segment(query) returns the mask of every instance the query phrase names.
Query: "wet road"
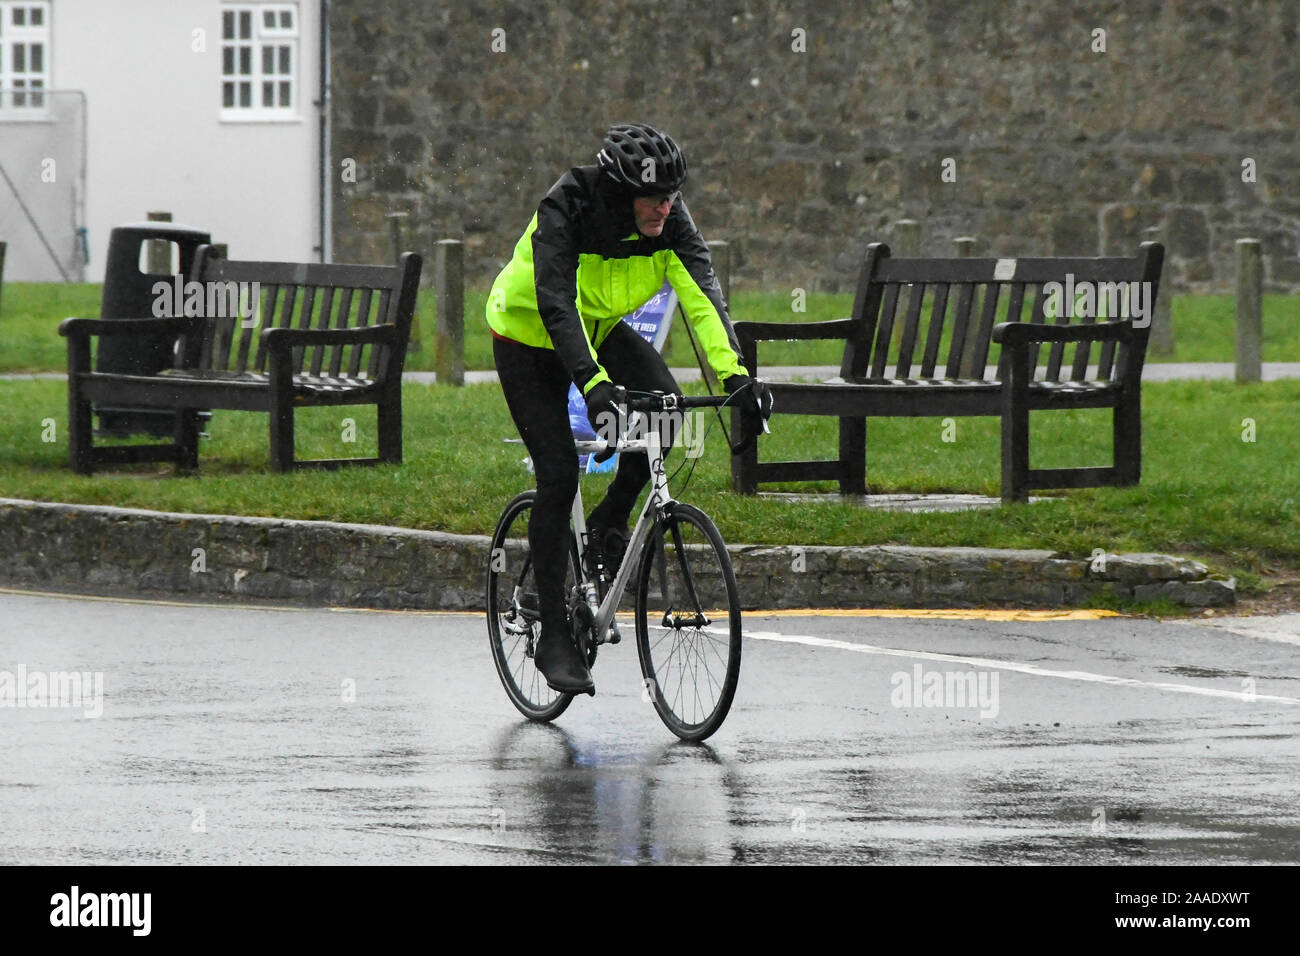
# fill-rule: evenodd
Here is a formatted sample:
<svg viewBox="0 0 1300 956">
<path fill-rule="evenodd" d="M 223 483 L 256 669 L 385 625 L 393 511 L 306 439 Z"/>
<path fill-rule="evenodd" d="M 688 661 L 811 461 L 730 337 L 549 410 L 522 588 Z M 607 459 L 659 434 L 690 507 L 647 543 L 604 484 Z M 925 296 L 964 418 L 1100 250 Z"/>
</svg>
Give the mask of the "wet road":
<svg viewBox="0 0 1300 956">
<path fill-rule="evenodd" d="M 528 725 L 509 705 L 492 668 L 482 616 L 172 605 L 0 593 L 0 863 L 330 863 L 593 862 L 1188 863 L 1300 862 L 1300 639 L 1283 633 L 1125 619 L 1041 622 L 748 615 L 740 688 L 728 722 L 706 746 L 677 744 L 643 699 L 633 643 L 603 649 L 595 670 L 598 697 L 577 700 L 555 726 Z M 72 671 L 90 674 L 61 707 L 39 707 L 41 682 Z"/>
</svg>

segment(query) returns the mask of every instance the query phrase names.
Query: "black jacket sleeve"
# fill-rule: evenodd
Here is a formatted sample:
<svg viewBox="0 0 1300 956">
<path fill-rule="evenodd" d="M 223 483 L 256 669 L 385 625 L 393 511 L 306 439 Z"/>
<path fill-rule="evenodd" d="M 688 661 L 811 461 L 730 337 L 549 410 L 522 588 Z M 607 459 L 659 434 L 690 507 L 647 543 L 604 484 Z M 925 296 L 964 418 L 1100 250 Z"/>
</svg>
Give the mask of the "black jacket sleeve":
<svg viewBox="0 0 1300 956">
<path fill-rule="evenodd" d="M 555 184 L 539 205 L 536 228 L 532 237 L 534 280 L 539 313 L 557 354 L 572 379 L 584 395 L 589 382 L 602 374 L 577 309 L 578 226 L 583 189 L 571 170 Z"/>
</svg>

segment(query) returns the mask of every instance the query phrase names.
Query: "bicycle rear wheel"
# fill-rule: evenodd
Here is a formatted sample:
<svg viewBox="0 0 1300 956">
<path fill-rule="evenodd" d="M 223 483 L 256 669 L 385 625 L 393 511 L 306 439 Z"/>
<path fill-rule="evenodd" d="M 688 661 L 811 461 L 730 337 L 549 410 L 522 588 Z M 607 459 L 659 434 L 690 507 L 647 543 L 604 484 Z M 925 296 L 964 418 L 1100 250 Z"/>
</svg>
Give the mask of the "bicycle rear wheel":
<svg viewBox="0 0 1300 956">
<path fill-rule="evenodd" d="M 527 490 L 511 500 L 499 520 L 491 541 L 486 579 L 486 605 L 490 646 L 497 671 L 510 700 L 519 711 L 531 720 L 546 722 L 559 717 L 571 703 L 572 695 L 552 690 L 534 663 L 534 651 L 541 632 L 536 583 L 528 543 L 528 524 L 536 492 Z M 574 580 L 571 569 L 566 578 L 566 593 Z"/>
<path fill-rule="evenodd" d="M 720 534 L 705 513 L 690 505 L 675 502 L 670 512 L 657 521 L 642 552 L 636 595 L 636 627 L 638 651 L 647 694 L 667 727 L 682 739 L 700 742 L 713 734 L 726 718 L 737 686 L 741 659 L 741 617 L 738 590 L 731 562 Z"/>
</svg>

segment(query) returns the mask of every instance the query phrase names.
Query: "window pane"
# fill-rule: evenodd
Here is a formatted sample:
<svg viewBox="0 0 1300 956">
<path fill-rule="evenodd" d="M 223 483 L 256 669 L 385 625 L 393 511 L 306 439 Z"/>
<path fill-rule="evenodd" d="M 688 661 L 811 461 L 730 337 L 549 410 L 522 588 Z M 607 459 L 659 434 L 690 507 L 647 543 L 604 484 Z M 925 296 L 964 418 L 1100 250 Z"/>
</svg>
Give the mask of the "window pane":
<svg viewBox="0 0 1300 956">
<path fill-rule="evenodd" d="M 240 74 L 245 75 L 251 75 L 251 47 L 245 46 L 241 46 L 239 49 Z"/>
<path fill-rule="evenodd" d="M 43 24 L 43 9 L 39 7 L 33 7 L 31 10 L 31 24 L 34 26 L 39 26 Z"/>
<path fill-rule="evenodd" d="M 235 105 L 234 82 L 226 82 L 222 84 L 222 103 L 223 107 L 230 108 Z"/>
<path fill-rule="evenodd" d="M 240 89 L 240 107 L 251 107 L 251 83 L 242 81 L 239 85 Z"/>
<path fill-rule="evenodd" d="M 279 82 L 279 90 L 280 96 L 279 105 L 286 108 L 291 106 L 290 93 L 291 84 L 288 82 Z"/>
<path fill-rule="evenodd" d="M 222 71 L 223 75 L 233 75 L 235 72 L 235 52 L 233 47 L 229 46 L 224 46 L 222 50 Z"/>
<path fill-rule="evenodd" d="M 15 72 L 26 72 L 25 45 L 20 43 L 15 43 L 12 47 L 12 55 L 11 59 L 12 65 L 11 69 Z"/>
<path fill-rule="evenodd" d="M 280 27 L 283 29 L 292 29 L 293 25 L 293 13 L 289 10 L 280 11 Z"/>
<path fill-rule="evenodd" d="M 38 73 L 43 72 L 43 44 L 37 43 L 29 44 L 31 68 L 30 66 L 31 71 Z"/>
<path fill-rule="evenodd" d="M 244 39 L 248 39 L 252 37 L 251 16 L 251 11 L 241 11 L 239 14 L 240 38 Z"/>
<path fill-rule="evenodd" d="M 223 39 L 235 39 L 235 17 L 233 11 L 227 11 L 222 13 L 222 33 Z"/>
<path fill-rule="evenodd" d="M 274 53 L 273 48 L 266 46 L 262 48 L 262 64 L 261 68 L 263 74 L 271 74 L 275 72 L 274 67 Z"/>
<path fill-rule="evenodd" d="M 11 18 L 13 25 L 18 26 L 25 25 L 25 8 L 21 7 L 13 7 Z"/>
<path fill-rule="evenodd" d="M 290 47 L 286 45 L 279 48 L 279 72 L 284 75 L 289 75 L 291 71 Z"/>
<path fill-rule="evenodd" d="M 267 108 L 274 107 L 274 84 L 271 82 L 262 82 L 262 106 Z"/>
<path fill-rule="evenodd" d="M 275 13 L 271 10 L 265 10 L 263 17 L 263 27 L 270 29 L 274 29 L 275 25 Z"/>
</svg>

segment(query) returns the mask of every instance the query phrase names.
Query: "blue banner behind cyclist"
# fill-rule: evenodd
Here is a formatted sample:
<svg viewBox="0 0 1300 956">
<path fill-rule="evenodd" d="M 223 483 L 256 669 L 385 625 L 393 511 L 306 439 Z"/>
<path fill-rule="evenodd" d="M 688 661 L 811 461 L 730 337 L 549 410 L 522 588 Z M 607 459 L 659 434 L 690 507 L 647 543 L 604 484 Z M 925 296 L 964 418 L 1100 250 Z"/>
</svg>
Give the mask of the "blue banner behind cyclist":
<svg viewBox="0 0 1300 956">
<path fill-rule="evenodd" d="M 623 320 L 661 353 L 676 310 L 677 296 L 670 283 L 665 280 L 664 287 L 641 307 L 623 316 Z M 568 406 L 569 421 L 576 440 L 593 440 L 596 436 L 588 420 L 586 404 L 576 385 L 570 384 Z M 617 455 L 601 463 L 594 463 L 593 456 L 584 454 L 579 456 L 580 469 L 588 473 L 610 472 L 615 470 L 617 463 Z"/>
</svg>

